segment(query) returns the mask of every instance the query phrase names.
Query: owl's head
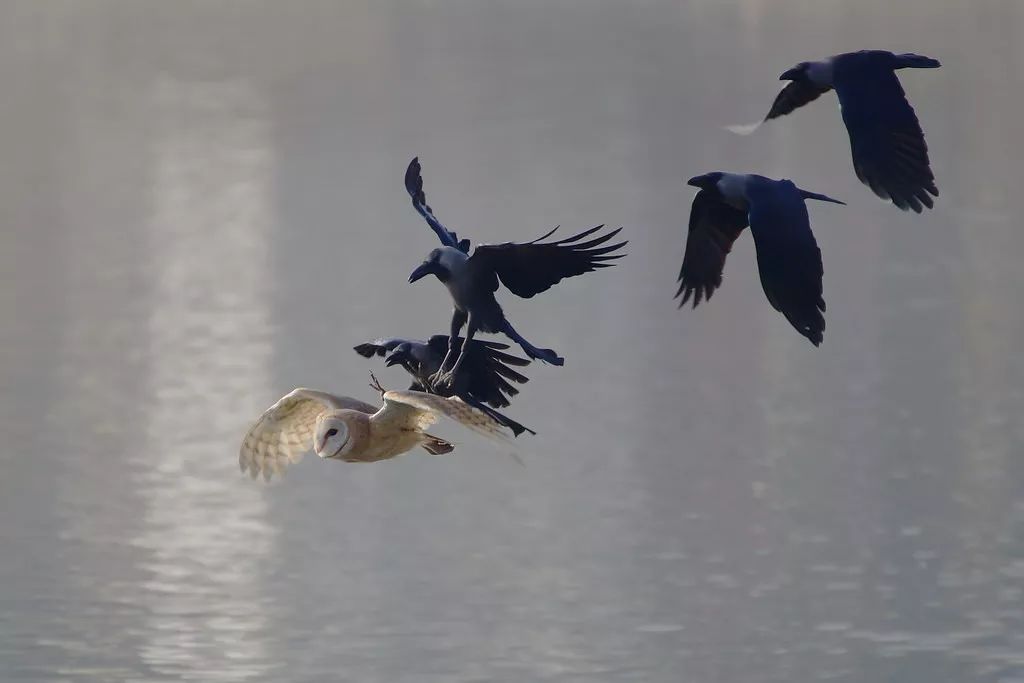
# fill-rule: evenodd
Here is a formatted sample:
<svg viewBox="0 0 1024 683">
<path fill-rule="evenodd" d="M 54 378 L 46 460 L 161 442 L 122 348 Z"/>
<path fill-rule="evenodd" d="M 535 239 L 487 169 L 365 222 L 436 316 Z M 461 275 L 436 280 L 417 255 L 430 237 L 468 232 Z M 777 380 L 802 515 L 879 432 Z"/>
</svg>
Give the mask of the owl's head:
<svg viewBox="0 0 1024 683">
<path fill-rule="evenodd" d="M 317 422 L 316 431 L 314 439 L 314 451 L 320 457 L 325 459 L 342 458 L 355 446 L 350 422 L 346 413 L 351 411 L 336 411 L 321 415 Z"/>
</svg>

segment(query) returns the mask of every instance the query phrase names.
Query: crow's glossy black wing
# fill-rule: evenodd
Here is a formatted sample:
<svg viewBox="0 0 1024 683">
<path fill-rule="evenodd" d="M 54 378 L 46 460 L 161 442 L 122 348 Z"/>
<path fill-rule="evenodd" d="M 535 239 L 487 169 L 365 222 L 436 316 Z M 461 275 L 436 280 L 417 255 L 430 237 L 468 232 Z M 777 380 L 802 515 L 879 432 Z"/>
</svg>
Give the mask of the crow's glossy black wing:
<svg viewBox="0 0 1024 683">
<path fill-rule="evenodd" d="M 800 107 L 816 99 L 831 89 L 827 86 L 823 87 L 808 81 L 792 81 L 785 86 L 775 99 L 769 112 L 765 118 L 765 121 L 777 118 L 788 114 Z"/>
<path fill-rule="evenodd" d="M 588 240 L 584 239 L 605 227 L 601 225 L 564 239 L 547 242 L 540 241 L 551 236 L 557 228 L 529 243 L 510 243 L 478 246 L 470 258 L 470 265 L 483 275 L 483 281 L 487 281 L 486 273 L 494 273 L 508 289 L 520 297 L 529 298 L 548 289 L 563 279 L 614 265 L 613 261 L 625 255 L 611 253 L 624 246 L 628 241 L 607 245 L 608 240 L 620 232 L 622 227 Z M 492 285 L 495 289 L 497 284 L 491 278 Z"/>
<path fill-rule="evenodd" d="M 465 253 L 469 251 L 469 240 L 459 240 L 456 233 L 447 229 L 434 215 L 431 208 L 426 202 L 421 174 L 421 168 L 418 157 L 414 157 L 408 166 L 405 177 L 405 187 L 411 198 L 413 206 L 437 235 L 443 245 L 459 249 Z"/>
<path fill-rule="evenodd" d="M 850 140 L 854 168 L 859 179 L 881 198 L 890 200 L 899 208 L 919 213 L 925 208 L 933 208 L 933 197 L 939 194 L 930 165 L 928 149 L 919 121 L 895 73 L 888 67 L 842 68 L 837 64 L 835 75 L 835 87 Z"/>
<path fill-rule="evenodd" d="M 506 407 L 512 398 L 520 392 L 512 383 L 523 384 L 529 381 L 527 377 L 513 369 L 510 365 L 525 366 L 530 362 L 526 359 L 497 352 L 492 352 L 480 347 L 478 363 L 479 370 L 471 375 L 468 387 L 470 392 L 481 400 L 495 407 Z"/>
<path fill-rule="evenodd" d="M 388 352 L 394 350 L 397 346 L 410 340 L 399 338 L 382 338 L 371 342 L 361 344 L 353 347 L 358 354 L 366 358 L 372 358 L 374 355 L 383 357 Z"/>
<path fill-rule="evenodd" d="M 430 336 L 426 343 L 432 354 L 441 360 L 447 352 L 449 341 L 449 335 L 439 335 Z M 456 341 L 461 342 L 461 337 Z"/>
<path fill-rule="evenodd" d="M 747 225 L 747 213 L 722 202 L 714 193 L 701 189 L 695 197 L 691 207 L 687 240 L 683 260 L 678 279 L 679 287 L 675 297 L 681 297 L 679 307 L 683 306 L 692 296 L 694 309 L 704 298 L 709 299 L 722 282 L 722 274 L 726 258 L 734 242 Z"/>
<path fill-rule="evenodd" d="M 825 303 L 822 294 L 823 269 L 820 251 L 810 227 L 808 213 L 799 189 L 788 180 L 776 181 L 757 179 L 748 183 L 747 192 L 750 208 L 749 214 L 751 231 L 754 239 L 761 282 L 769 303 L 789 320 L 793 327 L 817 346 L 823 339 Z"/>
<path fill-rule="evenodd" d="M 509 406 L 509 397 L 517 395 L 520 391 L 509 382 L 525 383 L 530 380 L 509 366 L 522 367 L 528 365 L 530 360 L 501 351 L 509 346 L 503 343 L 478 340 L 472 340 L 466 349 L 465 356 L 457 381 L 458 392 L 471 395 L 481 402 L 500 408 Z M 427 342 L 432 354 L 436 356 L 438 365 L 446 352 L 449 339 L 447 335 L 434 335 Z M 464 340 L 460 337 L 456 340 L 455 351 L 460 354 Z"/>
<path fill-rule="evenodd" d="M 442 355 L 446 352 L 449 341 L 448 335 L 439 334 L 433 335 L 427 340 L 428 347 L 435 353 L 441 353 Z M 474 343 L 496 351 L 503 351 L 510 348 L 509 344 L 491 340 L 475 339 Z M 520 359 L 514 356 L 507 356 L 507 357 L 521 360 L 523 365 L 528 364 L 530 360 Z M 462 336 L 457 339 L 457 344 L 461 344 Z M 498 354 L 502 356 L 507 354 Z"/>
</svg>

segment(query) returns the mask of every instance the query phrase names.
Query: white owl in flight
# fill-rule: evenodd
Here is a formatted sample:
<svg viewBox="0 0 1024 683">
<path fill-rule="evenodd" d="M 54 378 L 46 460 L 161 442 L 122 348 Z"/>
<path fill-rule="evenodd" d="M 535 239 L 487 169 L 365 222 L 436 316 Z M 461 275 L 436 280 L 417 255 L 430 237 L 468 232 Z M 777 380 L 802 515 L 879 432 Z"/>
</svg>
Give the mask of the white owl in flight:
<svg viewBox="0 0 1024 683">
<path fill-rule="evenodd" d="M 298 462 L 307 451 L 312 450 L 323 459 L 338 459 L 347 462 L 372 462 L 393 458 L 420 445 L 432 455 L 443 455 L 454 450 L 453 444 L 423 431 L 444 415 L 472 430 L 494 439 L 510 440 L 506 428 L 489 416 L 455 397 L 449 398 L 413 391 L 386 391 L 373 384 L 381 392 L 384 404 L 379 409 L 359 400 L 304 388 L 296 388 L 265 411 L 244 437 L 239 455 L 239 464 L 242 471 L 269 481 L 273 474 L 281 474 L 287 465 Z"/>
</svg>

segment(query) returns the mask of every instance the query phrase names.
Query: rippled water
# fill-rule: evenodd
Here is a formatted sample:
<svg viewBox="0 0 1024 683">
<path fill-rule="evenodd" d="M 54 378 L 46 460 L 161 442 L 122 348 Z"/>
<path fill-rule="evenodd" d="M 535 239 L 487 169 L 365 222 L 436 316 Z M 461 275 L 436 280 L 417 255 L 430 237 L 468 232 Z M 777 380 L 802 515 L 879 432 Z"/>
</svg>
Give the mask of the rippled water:
<svg viewBox="0 0 1024 683">
<path fill-rule="evenodd" d="M 1024 232 L 1011 209 L 1020 185 L 1024 8 L 1014 3 L 765 1 L 286 3 L 10 3 L 0 6 L 0 316 L 0 521 L 0 678 L 6 681 L 736 681 L 1024 681 L 1024 363 L 1021 359 Z M 251 419 L 283 392 L 302 384 L 371 399 L 366 363 L 349 348 L 378 335 L 425 336 L 447 328 L 448 300 L 436 282 L 405 283 L 433 241 L 400 187 L 406 162 L 420 154 L 432 206 L 451 227 L 480 241 L 532 238 L 555 226 L 624 225 L 632 244 L 622 267 L 565 282 L 535 301 L 502 300 L 527 338 L 565 353 L 565 368 L 536 367 L 510 414 L 540 432 L 521 444 L 525 468 L 471 436 L 451 458 L 410 457 L 363 467 L 308 460 L 270 487 L 237 472 L 237 442 Z M 824 257 L 828 328 L 820 350 L 796 335 L 760 292 L 749 238 L 739 241 L 712 305 L 677 313 L 671 298 L 682 252 L 691 175 L 717 168 L 785 176 L 850 204 L 810 208 Z M 904 72 L 903 82 L 925 126 L 942 195 L 935 212 L 910 217 L 875 201 L 853 176 L 843 127 L 831 97 L 742 139 L 720 129 L 762 115 L 778 88 L 777 74 L 797 61 L 864 46 L 921 52 L 943 60 L 941 71 Z M 406 377 L 375 366 L 385 383 L 403 385 Z"/>
</svg>

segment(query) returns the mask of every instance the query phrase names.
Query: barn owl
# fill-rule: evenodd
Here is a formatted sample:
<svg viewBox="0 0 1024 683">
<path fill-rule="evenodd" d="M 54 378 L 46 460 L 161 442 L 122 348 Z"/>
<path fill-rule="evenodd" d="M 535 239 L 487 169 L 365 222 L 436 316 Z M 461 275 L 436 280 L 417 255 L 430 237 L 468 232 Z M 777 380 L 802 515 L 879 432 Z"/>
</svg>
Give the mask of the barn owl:
<svg viewBox="0 0 1024 683">
<path fill-rule="evenodd" d="M 472 430 L 494 439 L 508 440 L 508 432 L 494 419 L 457 398 L 449 398 L 413 391 L 385 391 L 375 384 L 382 394 L 383 404 L 379 409 L 359 400 L 304 388 L 296 388 L 265 411 L 244 437 L 239 455 L 240 469 L 255 478 L 260 474 L 269 482 L 273 474 L 280 474 L 288 464 L 297 463 L 310 448 L 323 459 L 338 459 L 348 462 L 373 462 L 393 458 L 420 445 L 432 455 L 443 455 L 454 450 L 453 444 L 423 431 L 444 415 Z"/>
</svg>

